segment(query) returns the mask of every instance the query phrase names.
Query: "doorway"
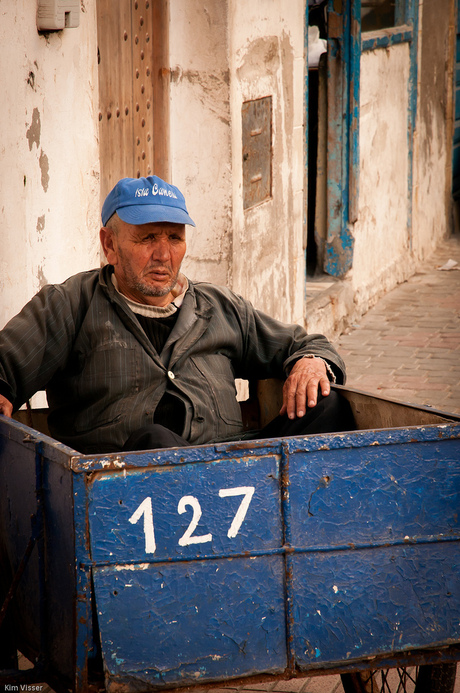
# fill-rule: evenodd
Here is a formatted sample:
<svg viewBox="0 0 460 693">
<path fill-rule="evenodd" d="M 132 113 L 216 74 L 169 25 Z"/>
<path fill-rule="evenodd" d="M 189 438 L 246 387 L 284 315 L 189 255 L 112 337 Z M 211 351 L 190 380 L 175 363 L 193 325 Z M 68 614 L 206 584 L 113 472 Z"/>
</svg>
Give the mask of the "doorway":
<svg viewBox="0 0 460 693">
<path fill-rule="evenodd" d="M 308 71 L 308 167 L 307 255 L 306 259 L 307 275 L 313 276 L 324 273 L 337 278 L 343 277 L 352 266 L 354 242 L 352 230 L 357 214 L 359 167 L 359 86 L 361 43 L 359 0 L 308 0 L 307 23 L 308 39 L 312 38 L 315 43 L 308 48 L 309 56 L 323 50 L 321 46 L 325 43 L 328 51 L 320 54 L 317 68 L 313 65 Z"/>
<path fill-rule="evenodd" d="M 309 0 L 308 19 L 308 119 L 308 155 L 307 159 L 308 171 L 307 210 L 307 279 L 323 274 L 327 213 L 327 192 L 326 188 L 327 174 L 327 0 Z"/>
<path fill-rule="evenodd" d="M 167 179 L 169 175 L 169 92 L 168 29 L 169 7 L 167 0 L 97 0 L 99 95 L 99 130 L 100 138 L 101 194 L 102 200 L 121 177 L 137 177 L 155 174 Z"/>
</svg>

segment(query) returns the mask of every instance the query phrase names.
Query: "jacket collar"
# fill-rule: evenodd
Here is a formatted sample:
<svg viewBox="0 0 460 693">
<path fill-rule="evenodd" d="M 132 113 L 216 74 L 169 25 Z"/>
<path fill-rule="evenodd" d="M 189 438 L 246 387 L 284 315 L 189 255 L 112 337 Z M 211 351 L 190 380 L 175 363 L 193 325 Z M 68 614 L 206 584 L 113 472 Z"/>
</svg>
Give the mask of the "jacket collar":
<svg viewBox="0 0 460 693">
<path fill-rule="evenodd" d="M 197 294 L 193 283 L 189 280 L 189 286 L 186 292 L 180 309 L 178 318 L 164 347 L 161 356 L 162 363 L 172 365 L 179 360 L 183 354 L 187 352 L 192 345 L 195 344 L 206 330 L 212 315 L 212 306 L 208 299 L 201 294 Z"/>
<path fill-rule="evenodd" d="M 177 320 L 160 356 L 156 351 L 140 326 L 134 314 L 113 285 L 111 278 L 114 268 L 108 264 L 100 269 L 99 282 L 109 300 L 116 305 L 118 310 L 121 314 L 126 325 L 154 360 L 165 368 L 171 366 L 178 361 L 181 357 L 202 335 L 206 330 L 212 315 L 212 303 L 200 292 L 198 294 L 192 281 L 188 280 L 188 288 L 184 296 Z"/>
</svg>

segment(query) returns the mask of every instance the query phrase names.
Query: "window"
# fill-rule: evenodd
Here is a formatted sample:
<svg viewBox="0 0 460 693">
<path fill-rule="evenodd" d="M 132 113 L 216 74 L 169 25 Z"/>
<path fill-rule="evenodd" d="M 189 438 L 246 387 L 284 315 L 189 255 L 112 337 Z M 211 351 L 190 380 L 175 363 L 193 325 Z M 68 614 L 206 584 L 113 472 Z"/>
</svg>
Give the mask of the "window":
<svg viewBox="0 0 460 693">
<path fill-rule="evenodd" d="M 406 0 L 362 0 L 361 5 L 361 28 L 363 32 L 375 31 L 394 27 L 406 23 L 406 18 L 405 13 Z"/>
</svg>

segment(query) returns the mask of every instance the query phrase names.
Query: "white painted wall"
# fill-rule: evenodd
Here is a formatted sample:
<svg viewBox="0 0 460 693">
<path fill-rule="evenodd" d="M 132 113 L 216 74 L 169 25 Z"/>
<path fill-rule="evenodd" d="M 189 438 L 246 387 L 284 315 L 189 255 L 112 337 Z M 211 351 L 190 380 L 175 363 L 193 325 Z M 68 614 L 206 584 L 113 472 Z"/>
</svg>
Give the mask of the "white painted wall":
<svg viewBox="0 0 460 693">
<path fill-rule="evenodd" d="M 360 104 L 360 187 L 358 220 L 354 227 L 355 247 L 351 279 L 354 295 L 354 309 L 361 315 L 384 293 L 413 274 L 419 262 L 425 259 L 451 230 L 450 203 L 452 184 L 451 175 L 452 137 L 451 124 L 453 68 L 453 1 L 448 0 L 440 6 L 436 0 L 419 0 L 417 104 L 412 159 L 413 165 L 412 192 L 408 188 L 409 166 L 408 122 L 409 105 L 409 43 L 363 53 L 361 59 Z"/>
<path fill-rule="evenodd" d="M 190 214 L 197 225 L 196 229 L 188 229 L 188 249 L 184 270 L 191 279 L 209 281 L 224 285 L 231 285 L 231 223 L 232 207 L 231 130 L 229 95 L 228 35 L 228 2 L 214 0 L 204 3 L 200 0 L 174 0 L 170 5 L 170 64 L 172 72 L 171 91 L 171 163 L 172 181 L 184 192 Z"/>
<path fill-rule="evenodd" d="M 188 233 L 188 258 L 183 267 L 190 277 L 228 285 L 252 301 L 259 308 L 283 320 L 303 322 L 305 289 L 304 258 L 302 244 L 303 192 L 303 57 L 304 7 L 303 1 L 290 3 L 279 0 L 247 2 L 243 0 L 212 0 L 204 4 L 199 0 L 176 0 L 171 3 L 170 48 L 172 74 L 171 97 L 171 150 L 173 182 L 183 188 L 197 228 Z M 245 212 L 243 208 L 242 182 L 242 133 L 241 110 L 243 101 L 273 96 L 273 198 Z"/>
<path fill-rule="evenodd" d="M 23 306 L 26 301 L 46 283 L 59 282 L 78 271 L 99 265 L 99 210 L 98 111 L 95 2 L 86 2 L 80 14 L 80 27 L 39 36 L 36 27 L 36 2 L 29 0 L 0 0 L 0 73 L 2 77 L 2 106 L 0 116 L 0 327 Z"/>
<path fill-rule="evenodd" d="M 304 129 L 303 82 L 304 0 L 207 0 L 172 0 L 170 4 L 171 130 L 172 181 L 184 190 L 197 229 L 189 231 L 189 255 L 184 267 L 189 276 L 231 286 L 262 309 L 285 321 L 305 322 L 305 267 L 303 245 Z M 36 3 L 29 0 L 0 0 L 0 60 L 3 106 L 0 110 L 0 327 L 46 282 L 59 282 L 75 272 L 99 264 L 98 230 L 99 226 L 97 42 L 95 0 L 82 1 L 79 28 L 39 36 L 35 23 Z M 410 52 L 407 43 L 363 54 L 361 64 L 360 156 L 361 160 L 359 215 L 355 228 L 354 266 L 350 276 L 355 304 L 364 310 L 381 294 L 412 273 L 416 261 L 428 253 L 449 229 L 446 211 L 450 149 L 446 134 L 446 105 L 439 106 L 439 91 L 448 96 L 446 61 L 447 29 L 433 39 L 433 56 L 427 50 L 426 22 L 436 10 L 435 0 L 420 0 L 419 87 L 425 106 L 419 103 L 415 137 L 412 242 L 410 248 L 408 228 L 408 197 L 407 88 Z M 243 211 L 241 106 L 244 101 L 270 95 L 273 99 L 273 198 L 249 210 Z M 438 93 L 430 100 L 428 80 L 422 81 L 430 65 Z"/>
<path fill-rule="evenodd" d="M 408 118 L 409 44 L 403 43 L 390 48 L 364 52 L 361 59 L 359 144 L 360 142 L 360 164 L 358 220 L 354 226 L 355 247 L 351 277 L 356 305 L 366 308 L 376 295 L 382 294 L 411 273 L 411 265 L 408 221 L 409 203 L 408 173 L 409 169 Z"/>
<path fill-rule="evenodd" d="M 231 82 L 233 193 L 233 285 L 236 291 L 250 298 L 257 307 L 284 321 L 305 323 L 305 259 L 303 245 L 304 131 L 304 7 L 302 2 L 287 3 L 282 0 L 254 0 L 250 3 L 240 0 L 231 3 Z M 273 118 L 272 199 L 248 210 L 243 210 L 242 179 L 242 131 L 241 108 L 244 101 L 270 96 L 272 100 Z"/>
<path fill-rule="evenodd" d="M 421 0 L 419 8 L 418 64 L 417 87 L 418 98 L 416 126 L 414 142 L 413 207 L 413 253 L 417 261 L 424 260 L 436 247 L 442 238 L 450 233 L 452 222 L 451 216 L 452 172 L 452 121 L 454 109 L 452 98 L 456 23 L 455 19 L 456 2 L 449 0 L 439 4 L 434 0 Z"/>
</svg>

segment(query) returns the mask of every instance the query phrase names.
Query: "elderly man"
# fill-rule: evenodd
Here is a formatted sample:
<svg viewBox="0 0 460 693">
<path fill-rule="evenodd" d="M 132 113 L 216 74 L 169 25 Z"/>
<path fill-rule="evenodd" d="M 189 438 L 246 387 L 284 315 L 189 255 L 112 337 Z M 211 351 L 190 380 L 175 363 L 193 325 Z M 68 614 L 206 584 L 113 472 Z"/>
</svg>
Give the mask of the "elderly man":
<svg viewBox="0 0 460 693">
<path fill-rule="evenodd" d="M 308 336 L 300 326 L 285 325 L 254 309 L 250 303 L 228 289 L 205 283 L 189 281 L 179 270 L 186 250 L 185 225 L 195 226 L 179 189 L 153 176 L 119 181 L 103 203 L 100 239 L 108 264 L 101 269 L 76 274 L 62 284 L 45 286 L 0 333 L 0 412 L 9 416 L 38 390 L 46 389 L 49 407 L 48 427 L 55 438 L 85 454 L 197 444 L 243 437 L 240 408 L 236 398 L 234 378 L 286 378 L 280 415 L 265 429 L 252 434 L 253 438 L 345 430 L 350 426 L 349 413 L 330 387 L 330 380 L 345 381 L 343 362 L 323 335 Z"/>
</svg>

